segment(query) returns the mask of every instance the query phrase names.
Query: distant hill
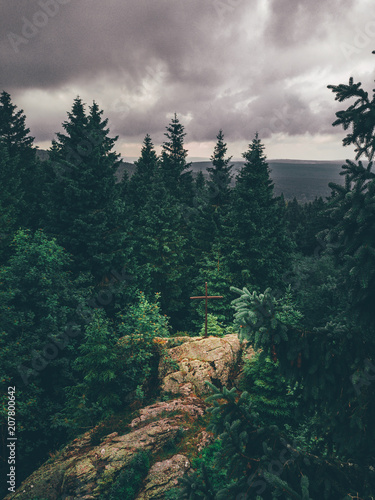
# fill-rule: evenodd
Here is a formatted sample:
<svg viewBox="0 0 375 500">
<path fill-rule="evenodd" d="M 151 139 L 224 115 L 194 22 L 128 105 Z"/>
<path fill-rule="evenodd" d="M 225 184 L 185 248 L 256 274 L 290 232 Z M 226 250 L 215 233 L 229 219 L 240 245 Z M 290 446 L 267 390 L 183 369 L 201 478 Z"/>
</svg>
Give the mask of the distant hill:
<svg viewBox="0 0 375 500">
<path fill-rule="evenodd" d="M 345 161 L 317 161 L 295 160 L 274 160 L 268 160 L 271 171 L 271 177 L 275 186 L 275 194 L 278 196 L 283 193 L 286 199 L 293 199 L 295 196 L 299 202 L 309 202 L 320 196 L 324 198 L 330 195 L 331 190 L 328 186 L 328 182 L 334 182 L 340 184 L 344 184 L 344 177 L 340 175 L 341 168 Z M 116 175 L 119 181 L 122 177 L 125 170 L 130 178 L 135 170 L 135 164 L 122 161 Z M 191 169 L 195 175 L 201 170 L 205 177 L 208 177 L 207 167 L 211 166 L 211 161 L 192 162 Z M 234 186 L 236 176 L 244 163 L 239 161 L 233 161 L 233 184 Z M 48 152 L 43 150 L 38 150 L 38 156 L 43 160 L 48 159 Z"/>
<path fill-rule="evenodd" d="M 130 177 L 134 172 L 135 171 L 135 167 L 134 163 L 125 162 L 121 160 L 119 167 L 116 173 L 116 177 L 119 182 L 122 179 L 125 169 Z M 37 157 L 42 161 L 47 161 L 49 157 L 49 152 L 45 150 L 38 149 L 37 152 Z"/>
<path fill-rule="evenodd" d="M 344 184 L 344 178 L 340 175 L 341 167 L 345 162 L 343 161 L 316 161 L 294 160 L 267 160 L 271 170 L 271 177 L 275 186 L 275 194 L 278 196 L 283 193 L 286 199 L 292 199 L 296 197 L 298 201 L 305 202 L 311 201 L 320 196 L 325 197 L 329 196 L 331 191 L 327 183 L 332 182 L 340 184 Z M 193 162 L 191 168 L 195 174 L 202 171 L 206 178 L 208 176 L 207 169 L 211 164 L 208 160 L 207 162 Z M 234 179 L 244 163 L 235 161 L 233 169 Z M 233 185 L 235 181 L 233 178 Z"/>
</svg>

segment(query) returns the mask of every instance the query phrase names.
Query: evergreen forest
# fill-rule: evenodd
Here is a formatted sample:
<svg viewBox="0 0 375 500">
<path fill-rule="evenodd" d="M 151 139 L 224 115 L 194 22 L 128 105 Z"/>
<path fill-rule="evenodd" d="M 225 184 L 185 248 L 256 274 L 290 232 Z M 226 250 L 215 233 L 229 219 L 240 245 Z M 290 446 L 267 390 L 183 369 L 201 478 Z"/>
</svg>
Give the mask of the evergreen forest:
<svg viewBox="0 0 375 500">
<path fill-rule="evenodd" d="M 243 152 L 244 165 L 234 180 L 224 131 L 218 130 L 207 178 L 189 170 L 184 127 L 176 114 L 166 126 L 161 154 L 157 154 L 152 138 L 147 133 L 133 175 L 115 176 L 121 159 L 104 113 L 95 101 L 89 106 L 77 96 L 44 161 L 38 155 L 25 115 L 5 90 L 0 95 L 0 353 L 1 468 L 6 465 L 6 451 L 8 386 L 17 388 L 18 482 L 24 479 L 55 452 L 84 431 L 152 399 L 153 393 L 145 382 L 154 372 L 154 338 L 200 334 L 204 320 L 204 304 L 189 297 L 203 295 L 207 281 L 210 295 L 222 295 L 224 299 L 210 302 L 209 334 L 222 335 L 233 332 L 250 342 L 258 354 L 245 365 L 242 390 L 211 387 L 210 427 L 216 438 L 194 462 L 194 473 L 186 475 L 169 495 L 170 500 L 176 499 L 375 499 L 375 174 L 372 169 L 375 150 L 375 98 L 351 78 L 347 84 L 330 85 L 333 96 L 343 106 L 332 125 L 343 129 L 343 146 L 354 146 L 356 155 L 342 166 L 343 185 L 330 183 L 331 196 L 305 204 L 275 196 L 264 144 L 258 134 L 249 138 L 248 149 Z"/>
</svg>

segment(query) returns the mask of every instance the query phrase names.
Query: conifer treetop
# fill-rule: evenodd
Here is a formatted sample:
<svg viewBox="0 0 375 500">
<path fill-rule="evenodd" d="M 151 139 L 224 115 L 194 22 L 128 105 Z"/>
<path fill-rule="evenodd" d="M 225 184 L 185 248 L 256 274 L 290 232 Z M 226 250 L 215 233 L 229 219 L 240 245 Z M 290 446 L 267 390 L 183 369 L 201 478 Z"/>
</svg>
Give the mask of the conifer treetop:
<svg viewBox="0 0 375 500">
<path fill-rule="evenodd" d="M 187 135 L 184 131 L 184 126 L 180 123 L 176 113 L 172 119 L 170 124 L 166 127 L 167 131 L 164 135 L 166 136 L 168 140 L 164 141 L 162 148 L 163 148 L 162 152 L 163 156 L 168 156 L 174 163 L 178 164 L 178 163 L 186 167 L 186 159 L 188 152 L 184 147 L 184 137 Z"/>
<path fill-rule="evenodd" d="M 355 145 L 356 159 L 357 160 L 364 155 L 369 161 L 373 160 L 375 152 L 375 88 L 373 91 L 372 99 L 369 98 L 368 92 L 361 88 L 361 82 L 355 83 L 351 76 L 348 84 L 328 85 L 332 92 L 336 94 L 335 100 L 342 102 L 353 97 L 356 101 L 345 110 L 341 110 L 336 113 L 337 119 L 333 122 L 332 126 L 342 125 L 345 130 L 351 130 L 347 134 L 342 140 L 343 146 Z M 375 50 L 371 53 L 375 54 Z"/>
<path fill-rule="evenodd" d="M 0 95 L 0 140 L 4 142 L 7 147 L 10 154 L 13 154 L 17 148 L 28 148 L 32 147 L 34 139 L 33 137 L 29 136 L 30 130 L 25 123 L 26 117 L 23 113 L 23 108 L 17 111 L 17 106 L 12 103 L 10 94 L 4 91 Z"/>
</svg>

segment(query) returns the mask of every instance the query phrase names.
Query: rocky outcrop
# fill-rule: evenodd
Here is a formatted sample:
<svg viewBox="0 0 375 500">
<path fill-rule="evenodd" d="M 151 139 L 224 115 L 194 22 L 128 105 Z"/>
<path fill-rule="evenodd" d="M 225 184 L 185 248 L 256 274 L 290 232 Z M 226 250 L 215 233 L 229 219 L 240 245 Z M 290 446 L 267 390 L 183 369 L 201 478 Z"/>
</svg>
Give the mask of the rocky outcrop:
<svg viewBox="0 0 375 500">
<path fill-rule="evenodd" d="M 178 453 L 171 458 L 154 464 L 151 468 L 144 482 L 144 486 L 142 490 L 137 496 L 136 500 L 161 500 L 165 498 L 165 493 L 178 485 L 178 478 L 183 476 L 190 468 L 190 463 L 187 457 Z"/>
<path fill-rule="evenodd" d="M 93 444 L 97 429 L 93 429 L 73 441 L 56 456 L 32 474 L 9 500 L 29 500 L 35 498 L 41 498 L 50 500 L 101 499 L 106 498 L 111 485 L 116 479 L 121 471 L 125 469 L 140 450 L 148 450 L 152 455 L 152 465 L 137 498 L 141 500 L 162 499 L 166 491 L 177 485 L 178 480 L 190 467 L 189 457 L 197 455 L 203 447 L 212 441 L 212 435 L 206 431 L 205 413 L 207 406 L 202 396 L 209 392 L 204 381 L 208 380 L 219 386 L 230 386 L 232 379 L 237 372 L 242 352 L 241 346 L 236 335 L 229 335 L 223 338 L 210 337 L 204 338 L 160 339 L 160 353 L 159 374 L 161 393 L 161 400 L 172 394 L 175 398 L 168 401 L 160 400 L 140 410 L 129 423 L 127 432 L 119 434 L 116 429 L 105 437 Z M 168 445 L 171 450 L 166 452 Z"/>
<path fill-rule="evenodd" d="M 120 436 L 114 432 L 105 437 L 99 445 L 91 446 L 92 430 L 75 440 L 51 463 L 47 463 L 29 477 L 12 498 L 21 500 L 28 500 L 35 497 L 57 500 L 63 493 L 65 500 L 99 498 L 120 471 L 128 465 L 136 453 L 141 450 L 149 450 L 155 456 L 166 444 L 174 440 L 179 432 L 184 432 L 188 434 L 195 421 L 204 414 L 206 404 L 199 398 L 192 396 L 186 398 L 165 402 L 159 402 L 142 409 L 139 416 L 132 420 L 129 425 L 129 433 Z M 146 483 L 145 498 L 152 498 L 147 491 L 155 491 L 159 483 L 161 489 L 173 484 L 175 479 L 185 472 L 188 460 L 186 458 L 180 474 L 176 472 L 180 459 L 171 462 L 166 461 L 163 466 L 159 466 L 151 470 Z M 164 467 L 168 471 L 168 481 L 162 482 L 159 472 Z M 195 447 L 200 443 L 194 442 Z"/>
<path fill-rule="evenodd" d="M 228 335 L 222 338 L 215 337 L 201 338 L 192 338 L 185 342 L 181 345 L 168 349 L 167 355 L 161 358 L 159 366 L 159 377 L 161 381 L 161 391 L 171 394 L 182 394 L 186 395 L 192 393 L 199 395 L 207 394 L 210 392 L 205 382 L 208 381 L 220 387 L 226 386 L 230 384 L 230 377 L 238 367 L 241 356 L 241 346 L 237 335 Z"/>
</svg>

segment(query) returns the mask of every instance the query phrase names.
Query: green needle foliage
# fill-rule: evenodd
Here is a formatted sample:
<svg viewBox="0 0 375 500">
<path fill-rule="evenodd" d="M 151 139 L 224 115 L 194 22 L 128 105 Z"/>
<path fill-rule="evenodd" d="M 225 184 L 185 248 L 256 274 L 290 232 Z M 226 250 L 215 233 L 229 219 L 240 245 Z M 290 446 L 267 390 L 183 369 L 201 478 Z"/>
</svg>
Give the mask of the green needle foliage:
<svg viewBox="0 0 375 500">
<path fill-rule="evenodd" d="M 123 391 L 128 394 L 134 392 L 137 397 L 142 399 L 154 365 L 156 351 L 154 342 L 156 338 L 160 338 L 169 337 L 169 327 L 168 318 L 161 313 L 159 301 L 160 294 L 156 293 L 153 301 L 148 301 L 141 290 L 138 295 L 138 302 L 130 307 L 126 313 L 122 312 L 119 315 L 120 322 L 118 328 L 121 338 L 120 342 L 121 348 L 121 361 L 123 372 Z"/>
<path fill-rule="evenodd" d="M 296 397 L 297 387 L 291 388 L 283 377 L 280 376 L 279 365 L 278 361 L 274 362 L 270 357 L 258 353 L 244 363 L 244 378 L 242 382 L 242 388 L 248 392 L 252 410 L 258 414 L 264 424 L 269 425 L 277 425 L 281 427 L 286 424 L 296 423 L 295 414 L 295 410 L 298 404 Z"/>
<path fill-rule="evenodd" d="M 222 130 L 220 130 L 217 136 L 217 142 L 215 146 L 213 154 L 211 158 L 212 167 L 208 167 L 207 170 L 209 172 L 208 189 L 208 194 L 212 204 L 216 207 L 223 207 L 229 204 L 231 189 L 230 190 L 231 177 L 231 170 L 234 165 L 230 165 L 231 157 L 225 158 L 227 151 L 227 145 L 224 141 L 224 135 Z"/>
<path fill-rule="evenodd" d="M 184 147 L 184 138 L 186 134 L 184 131 L 184 127 L 179 121 L 175 113 L 174 117 L 166 128 L 167 132 L 164 134 L 167 139 L 163 143 L 161 156 L 160 171 L 162 179 L 166 188 L 171 195 L 175 196 L 178 201 L 184 205 L 190 206 L 193 195 L 193 178 L 190 170 L 186 170 L 191 166 L 186 161 L 188 151 Z"/>
<path fill-rule="evenodd" d="M 222 324 L 218 322 L 218 318 L 212 314 L 208 314 L 207 317 L 207 335 L 210 336 L 223 337 L 225 333 L 225 330 Z M 201 337 L 205 335 L 205 323 L 203 323 L 202 327 L 199 333 Z"/>
<path fill-rule="evenodd" d="M 94 101 L 87 116 L 81 98 L 76 98 L 71 111 L 68 115 L 68 120 L 63 123 L 65 133 L 58 133 L 50 152 L 50 178 L 46 208 L 46 225 L 49 232 L 57 237 L 58 241 L 73 255 L 73 269 L 75 273 L 86 271 L 91 272 L 97 283 L 114 268 L 120 269 L 129 262 L 125 244 L 126 230 L 126 222 L 125 207 L 120 198 L 120 190 L 115 181 L 115 175 L 119 162 L 119 155 L 112 151 L 117 138 L 108 137 L 107 119 L 102 120 L 102 112 Z"/>
<path fill-rule="evenodd" d="M 18 230 L 20 226 L 36 229 L 41 210 L 40 203 L 42 198 L 43 182 L 43 175 L 42 168 L 36 157 L 36 151 L 33 145 L 34 138 L 29 135 L 30 129 L 26 127 L 26 117 L 22 110 L 17 110 L 17 106 L 13 104 L 9 93 L 3 91 L 0 95 L 0 153 L 1 157 L 0 172 L 0 183 L 1 187 L 0 204 L 4 205 L 3 209 L 8 210 L 7 203 L 11 203 L 13 220 Z M 8 225 L 5 229 L 5 234 L 13 228 Z"/>
<path fill-rule="evenodd" d="M 159 165 L 159 161 L 152 142 L 151 137 L 147 134 L 144 140 L 140 158 L 135 163 L 136 169 L 129 182 L 129 199 L 133 209 L 133 216 L 136 220 L 139 214 L 139 213 L 144 207 L 150 197 Z"/>
<path fill-rule="evenodd" d="M 285 228 L 283 211 L 273 194 L 273 184 L 270 178 L 270 172 L 264 152 L 264 147 L 257 134 L 249 146 L 248 151 L 242 155 L 246 161 L 236 180 L 231 207 L 229 230 L 230 238 L 226 241 L 225 249 L 235 281 L 240 286 L 255 286 L 264 288 L 273 284 L 278 284 L 283 271 L 287 266 L 293 246 L 291 239 L 287 235 Z"/>
<path fill-rule="evenodd" d="M 207 398 L 207 402 L 213 403 L 211 429 L 218 438 L 220 445 L 215 445 L 214 457 L 208 457 L 207 462 L 195 463 L 197 470 L 185 476 L 180 482 L 179 497 L 175 491 L 173 498 L 198 500 L 202 499 L 223 500 L 227 498 L 252 498 L 262 500 L 271 500 L 278 498 L 285 500 L 298 499 L 312 500 L 316 498 L 349 500 L 351 495 L 358 491 L 369 494 L 374 481 L 374 473 L 364 468 L 352 468 L 348 463 L 333 459 L 321 458 L 305 451 L 295 442 L 290 441 L 276 425 L 265 425 L 258 413 L 253 410 L 248 392 L 238 395 L 234 388 L 229 391 L 225 387 L 221 390 L 210 384 L 212 395 Z M 226 473 L 226 482 L 222 479 Z"/>
<path fill-rule="evenodd" d="M 92 320 L 86 326 L 83 341 L 79 349 L 79 353 L 73 365 L 80 381 L 66 390 L 67 400 L 65 411 L 61 425 L 65 422 L 71 430 L 80 430 L 94 426 L 97 421 L 111 415 L 115 409 L 120 407 L 121 401 L 118 383 L 119 361 L 119 350 L 117 346 L 117 338 L 111 328 L 103 310 L 96 309 L 93 314 Z"/>
<path fill-rule="evenodd" d="M 85 300 L 90 292 L 86 281 L 73 281 L 69 272 L 70 258 L 56 240 L 50 239 L 40 230 L 34 234 L 28 230 L 21 230 L 16 233 L 12 245 L 12 253 L 7 265 L 0 267 L 0 403 L 2 422 L 6 421 L 7 386 L 16 386 L 17 396 L 17 419 L 19 423 L 17 434 L 19 446 L 18 459 L 22 465 L 22 474 L 26 474 L 45 457 L 48 450 L 60 444 L 66 437 L 64 430 L 50 433 L 50 422 L 54 415 L 62 409 L 64 404 L 63 391 L 72 381 L 70 362 L 74 359 L 76 350 L 80 342 L 80 319 L 76 312 L 77 304 Z"/>
<path fill-rule="evenodd" d="M 119 155 L 114 151 L 116 139 L 109 136 L 108 123 L 95 101 L 87 112 L 81 98 L 77 98 L 45 161 L 39 164 L 23 111 L 16 108 L 7 92 L 0 93 L 0 379 L 1 417 L 5 417 L 6 388 L 16 384 L 19 422 L 19 468 L 27 473 L 68 438 L 68 428 L 75 434 L 137 401 L 154 394 L 158 356 L 157 344 L 170 334 L 168 316 L 174 329 L 199 331 L 202 327 L 204 301 L 189 301 L 191 295 L 203 295 L 202 287 L 207 280 L 210 295 L 224 295 L 224 299 L 209 302 L 209 334 L 219 335 L 235 330 L 260 353 L 244 364 L 243 391 L 211 386 L 212 421 L 210 426 L 217 440 L 193 462 L 195 471 L 183 478 L 180 489 L 169 497 L 197 499 L 331 499 L 370 498 L 374 496 L 375 430 L 375 177 L 373 170 L 375 99 L 350 78 L 348 85 L 329 86 L 339 102 L 352 102 L 338 113 L 334 125 L 342 125 L 347 134 L 342 143 L 356 147 L 356 159 L 343 165 L 344 185 L 331 184 L 332 196 L 305 205 L 275 197 L 263 145 L 257 134 L 243 155 L 245 162 L 232 188 L 230 159 L 222 130 L 218 134 L 206 182 L 202 172 L 194 178 L 188 167 L 184 128 L 175 115 L 168 126 L 159 158 L 150 137 L 146 135 L 133 178 L 117 182 Z M 112 488 L 111 498 L 135 497 L 149 465 L 145 457 L 135 460 Z M 235 298 L 233 328 L 230 288 Z"/>
</svg>

